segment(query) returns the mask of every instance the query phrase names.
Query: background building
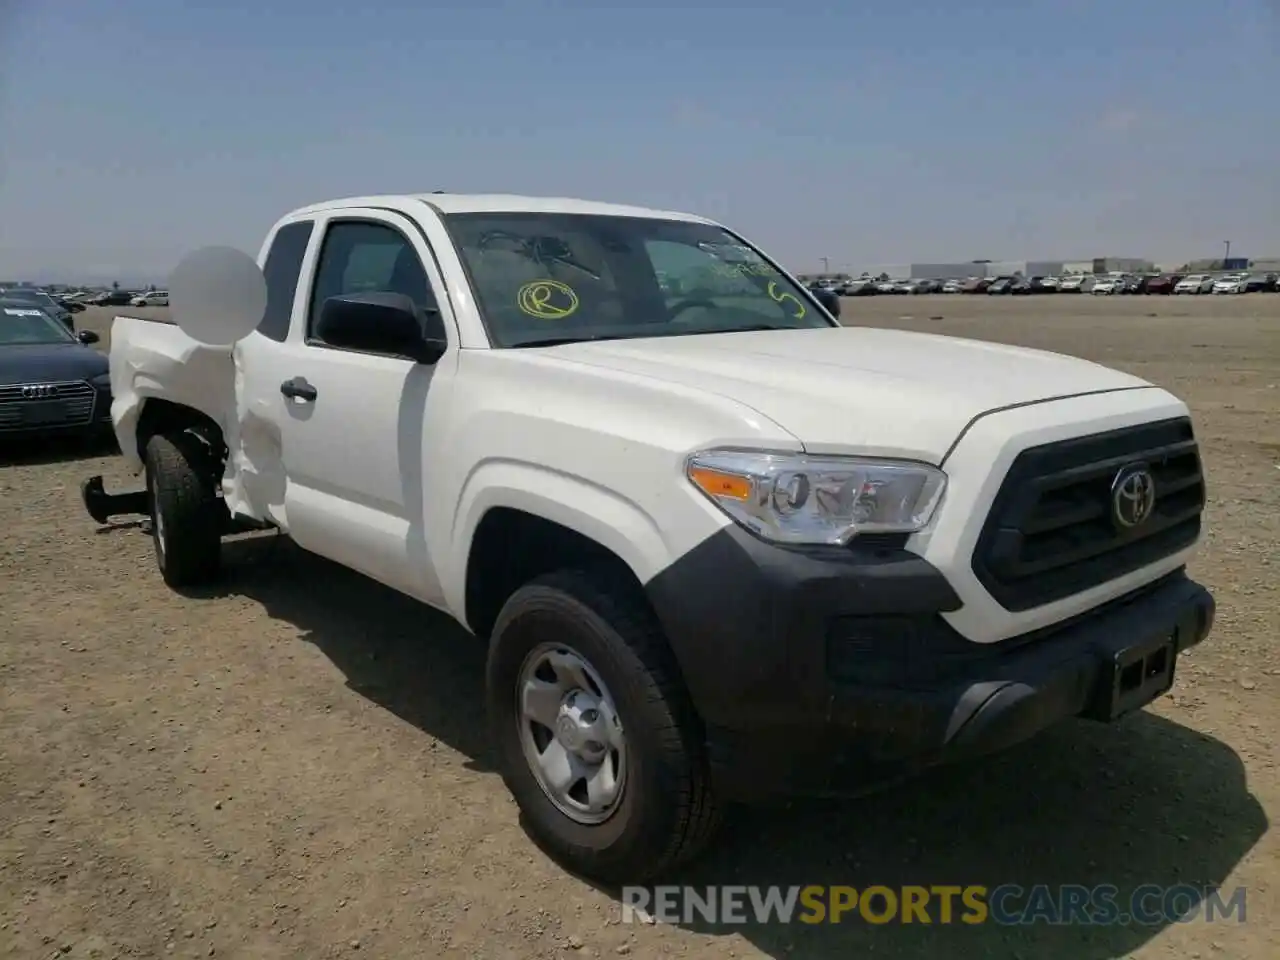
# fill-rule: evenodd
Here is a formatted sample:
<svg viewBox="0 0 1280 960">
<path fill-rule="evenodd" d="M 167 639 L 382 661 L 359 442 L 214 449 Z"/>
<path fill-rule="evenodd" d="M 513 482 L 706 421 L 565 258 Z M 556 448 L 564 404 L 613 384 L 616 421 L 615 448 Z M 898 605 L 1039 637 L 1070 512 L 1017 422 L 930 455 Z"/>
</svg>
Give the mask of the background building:
<svg viewBox="0 0 1280 960">
<path fill-rule="evenodd" d="M 986 264 L 971 262 L 957 263 L 923 263 L 910 265 L 910 278 L 917 279 L 944 280 L 983 276 Z"/>
<path fill-rule="evenodd" d="M 994 261 L 986 264 L 985 276 L 990 277 L 1008 276 L 1039 277 L 1060 275 L 1064 267 L 1064 261 L 1036 261 L 1022 260 L 1020 261 Z"/>
<path fill-rule="evenodd" d="M 875 278 L 876 277 L 885 276 L 890 279 L 908 279 L 912 277 L 912 264 L 883 264 L 856 266 L 848 271 L 849 275 L 856 278 L 866 276 Z"/>
<path fill-rule="evenodd" d="M 1155 266 L 1151 261 L 1143 258 L 1103 257 L 1094 259 L 1092 273 L 1097 274 L 1102 274 L 1115 272 L 1132 273 L 1154 272 Z"/>
<path fill-rule="evenodd" d="M 886 276 L 891 279 L 920 279 L 939 280 L 1011 276 L 1036 277 L 1057 276 L 1067 273 L 1089 274 L 1114 271 L 1137 272 L 1153 269 L 1149 261 L 1123 258 L 1098 258 L 1084 261 L 1067 262 L 1059 260 L 1020 260 L 1006 261 L 980 260 L 944 263 L 883 264 L 856 267 L 848 272 L 855 277 L 866 275 L 872 277 Z"/>
</svg>

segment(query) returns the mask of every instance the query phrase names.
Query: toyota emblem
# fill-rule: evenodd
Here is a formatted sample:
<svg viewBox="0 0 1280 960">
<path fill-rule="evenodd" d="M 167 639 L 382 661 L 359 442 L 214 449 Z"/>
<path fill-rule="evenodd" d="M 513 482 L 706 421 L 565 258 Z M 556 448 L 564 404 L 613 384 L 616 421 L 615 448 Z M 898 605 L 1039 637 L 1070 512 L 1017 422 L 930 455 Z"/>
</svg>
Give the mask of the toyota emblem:
<svg viewBox="0 0 1280 960">
<path fill-rule="evenodd" d="M 1111 513 L 1114 524 L 1121 529 L 1132 529 L 1146 522 L 1153 513 L 1156 499 L 1155 480 L 1147 466 L 1131 466 L 1123 468 L 1115 475 L 1111 487 Z"/>
<path fill-rule="evenodd" d="M 25 399 L 46 399 L 58 396 L 58 387 L 54 384 L 34 384 L 32 385 L 24 385 L 21 389 L 21 396 Z"/>
</svg>

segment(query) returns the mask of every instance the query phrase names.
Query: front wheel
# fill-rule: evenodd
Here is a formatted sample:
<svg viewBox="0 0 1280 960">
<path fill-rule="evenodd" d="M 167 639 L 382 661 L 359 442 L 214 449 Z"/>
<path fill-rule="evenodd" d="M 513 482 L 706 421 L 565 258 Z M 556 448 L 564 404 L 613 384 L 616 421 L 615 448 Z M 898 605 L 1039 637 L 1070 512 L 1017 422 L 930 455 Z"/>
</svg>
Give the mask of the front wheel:
<svg viewBox="0 0 1280 960">
<path fill-rule="evenodd" d="M 532 838 L 558 862 L 577 873 L 604 882 L 644 882 L 693 858 L 711 839 L 720 818 L 709 784 L 700 726 L 655 618 L 626 584 L 614 584 L 579 572 L 562 572 L 540 578 L 518 590 L 503 607 L 492 634 L 487 671 L 488 710 L 501 772 Z"/>
<path fill-rule="evenodd" d="M 171 587 L 196 586 L 216 579 L 220 569 L 224 506 L 218 497 L 208 447 L 195 433 L 188 431 L 152 437 L 145 447 L 145 462 L 153 541 L 158 565 L 165 581 Z"/>
</svg>

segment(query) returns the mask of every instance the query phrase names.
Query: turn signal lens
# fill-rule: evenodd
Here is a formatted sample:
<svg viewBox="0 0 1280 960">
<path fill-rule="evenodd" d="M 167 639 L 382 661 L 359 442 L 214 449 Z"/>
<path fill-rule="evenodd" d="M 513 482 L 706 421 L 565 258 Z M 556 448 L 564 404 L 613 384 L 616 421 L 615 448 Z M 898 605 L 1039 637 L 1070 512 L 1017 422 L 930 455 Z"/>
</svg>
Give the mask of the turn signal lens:
<svg viewBox="0 0 1280 960">
<path fill-rule="evenodd" d="M 704 467 L 690 467 L 689 476 L 693 483 L 713 499 L 726 498 L 745 502 L 751 500 L 752 482 L 745 477 Z"/>
</svg>

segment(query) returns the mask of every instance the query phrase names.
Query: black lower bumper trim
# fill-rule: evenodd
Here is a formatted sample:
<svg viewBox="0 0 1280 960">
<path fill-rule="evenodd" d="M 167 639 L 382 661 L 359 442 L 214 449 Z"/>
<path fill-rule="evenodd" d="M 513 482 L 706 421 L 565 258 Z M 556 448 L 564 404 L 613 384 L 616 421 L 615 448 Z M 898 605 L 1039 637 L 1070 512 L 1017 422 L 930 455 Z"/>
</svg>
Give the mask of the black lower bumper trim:
<svg viewBox="0 0 1280 960">
<path fill-rule="evenodd" d="M 836 684 L 829 688 L 829 712 L 823 723 L 753 729 L 710 727 L 707 744 L 714 778 L 726 798 L 749 801 L 782 795 L 854 795 L 933 766 L 999 751 L 1023 741 L 1059 721 L 1079 717 L 1109 722 L 1140 708 L 1171 689 L 1178 653 L 1204 640 L 1212 626 L 1216 605 L 1206 589 L 1179 573 L 1056 631 L 1039 633 L 1027 642 L 1007 641 L 989 653 L 978 649 L 968 666 L 951 671 L 944 681 L 906 682 L 891 688 Z"/>
<path fill-rule="evenodd" d="M 1179 651 L 1203 640 L 1212 625 L 1215 604 L 1209 593 L 1181 570 L 1068 621 L 996 643 L 975 643 L 956 633 L 944 616 L 961 604 L 942 572 L 893 542 L 865 540 L 844 548 L 794 549 L 764 542 L 735 526 L 725 527 L 646 584 L 649 598 L 671 645 L 689 693 L 707 731 L 708 757 L 716 784 L 729 800 L 792 794 L 851 794 L 933 765 L 1008 747 L 1061 720 L 1078 716 L 1110 721 L 1169 690 Z"/>
</svg>

